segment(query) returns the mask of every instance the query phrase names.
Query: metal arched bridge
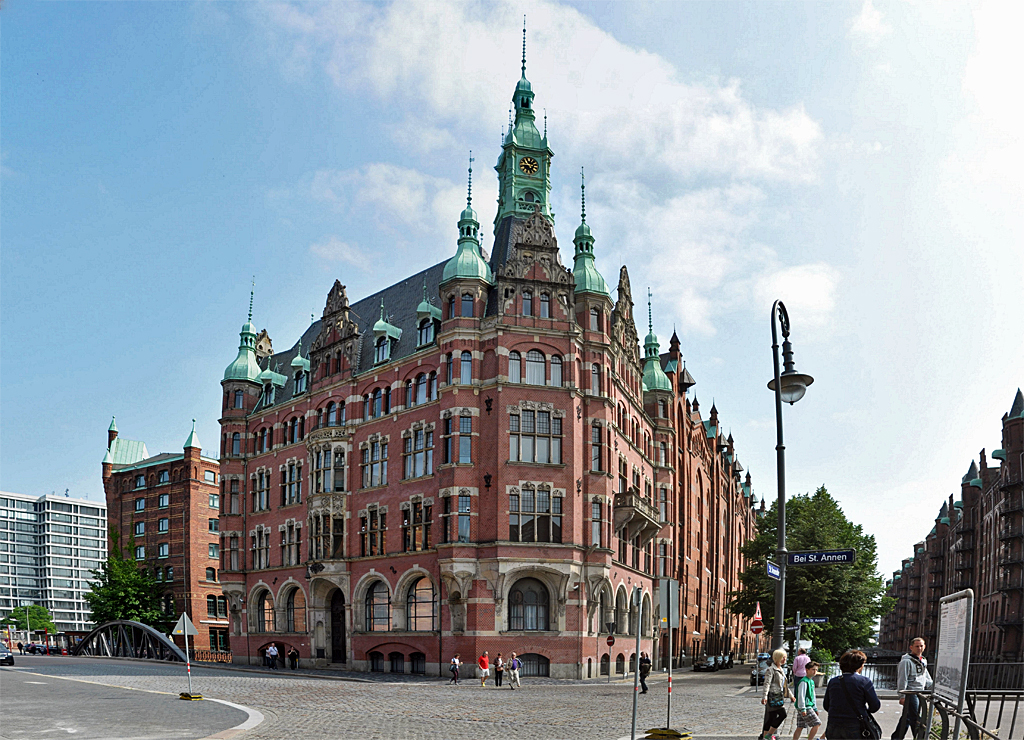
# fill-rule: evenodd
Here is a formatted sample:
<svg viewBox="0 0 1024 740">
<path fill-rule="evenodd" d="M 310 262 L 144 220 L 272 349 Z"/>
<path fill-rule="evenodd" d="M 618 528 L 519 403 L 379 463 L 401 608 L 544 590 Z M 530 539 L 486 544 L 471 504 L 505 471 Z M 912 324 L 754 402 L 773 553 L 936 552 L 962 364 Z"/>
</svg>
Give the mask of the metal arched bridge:
<svg viewBox="0 0 1024 740">
<path fill-rule="evenodd" d="M 73 649 L 72 654 L 78 656 L 96 656 L 120 658 L 134 658 L 185 663 L 186 659 L 185 653 L 165 635 L 152 627 L 138 622 L 125 620 L 108 622 L 95 628 Z"/>
</svg>

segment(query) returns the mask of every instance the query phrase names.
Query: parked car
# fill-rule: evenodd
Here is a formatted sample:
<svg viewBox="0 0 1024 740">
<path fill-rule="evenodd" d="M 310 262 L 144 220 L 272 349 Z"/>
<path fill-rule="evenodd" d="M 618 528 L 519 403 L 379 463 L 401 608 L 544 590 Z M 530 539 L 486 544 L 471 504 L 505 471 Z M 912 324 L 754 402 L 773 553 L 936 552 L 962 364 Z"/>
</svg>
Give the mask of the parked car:
<svg viewBox="0 0 1024 740">
<path fill-rule="evenodd" d="M 751 669 L 750 682 L 751 686 L 763 684 L 765 675 L 770 664 L 771 656 L 765 653 L 757 656 L 757 665 Z"/>
<path fill-rule="evenodd" d="M 714 657 L 716 667 L 716 671 L 725 668 L 725 659 L 723 655 L 720 654 L 715 656 Z"/>
<path fill-rule="evenodd" d="M 695 661 L 693 667 L 693 671 L 704 672 L 713 672 L 718 670 L 717 662 L 714 656 L 708 656 L 700 661 Z"/>
<path fill-rule="evenodd" d="M 13 653 L 4 645 L 0 642 L 0 664 L 10 665 L 13 666 L 15 661 Z"/>
</svg>

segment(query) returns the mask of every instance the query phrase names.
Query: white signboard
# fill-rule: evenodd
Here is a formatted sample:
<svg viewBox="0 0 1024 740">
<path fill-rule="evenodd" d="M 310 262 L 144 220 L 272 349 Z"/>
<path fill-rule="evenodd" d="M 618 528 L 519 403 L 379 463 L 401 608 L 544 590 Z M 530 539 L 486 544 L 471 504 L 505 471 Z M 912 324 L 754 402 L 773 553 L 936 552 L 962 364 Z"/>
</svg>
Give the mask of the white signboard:
<svg viewBox="0 0 1024 740">
<path fill-rule="evenodd" d="M 968 590 L 942 598 L 940 605 L 940 622 L 934 674 L 934 691 L 935 695 L 957 706 L 962 702 L 967 680 L 967 669 L 970 653 L 973 592 Z"/>
</svg>

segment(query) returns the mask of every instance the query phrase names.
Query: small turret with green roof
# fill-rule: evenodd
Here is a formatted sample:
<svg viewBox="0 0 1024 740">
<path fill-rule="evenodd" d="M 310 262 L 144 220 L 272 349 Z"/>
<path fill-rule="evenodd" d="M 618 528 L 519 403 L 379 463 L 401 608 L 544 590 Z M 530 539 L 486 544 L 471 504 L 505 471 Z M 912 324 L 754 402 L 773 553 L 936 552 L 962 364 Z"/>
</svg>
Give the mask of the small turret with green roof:
<svg viewBox="0 0 1024 740">
<path fill-rule="evenodd" d="M 202 449 L 196 430 L 196 420 L 192 419 L 192 429 L 184 445 L 184 448 L 195 448 Z"/>
<path fill-rule="evenodd" d="M 594 242 L 590 227 L 585 220 L 585 177 L 581 167 L 581 223 L 575 233 L 574 240 L 575 250 L 573 272 L 576 294 L 592 293 L 604 296 L 610 296 L 607 284 L 597 269 L 595 264 L 593 248 Z"/>
<path fill-rule="evenodd" d="M 459 234 L 457 253 L 445 264 L 442 276 L 441 284 L 460 279 L 475 279 L 483 281 L 489 285 L 493 284 L 493 278 L 490 267 L 482 256 L 479 240 L 479 225 L 476 212 L 472 208 L 472 165 L 473 159 L 471 155 L 470 160 L 467 206 L 462 213 L 458 224 Z"/>
<path fill-rule="evenodd" d="M 243 326 L 240 333 L 240 343 L 237 358 L 226 368 L 223 380 L 239 380 L 257 382 L 260 371 L 255 352 L 257 334 L 251 321 L 254 290 L 250 296 L 250 304 L 247 322 Z"/>
<path fill-rule="evenodd" d="M 651 305 L 651 293 L 648 289 L 649 325 L 649 333 L 645 339 L 645 361 L 643 377 L 643 383 L 648 391 L 672 391 L 672 385 L 661 366 L 658 338 L 653 331 L 653 323 Z"/>
</svg>

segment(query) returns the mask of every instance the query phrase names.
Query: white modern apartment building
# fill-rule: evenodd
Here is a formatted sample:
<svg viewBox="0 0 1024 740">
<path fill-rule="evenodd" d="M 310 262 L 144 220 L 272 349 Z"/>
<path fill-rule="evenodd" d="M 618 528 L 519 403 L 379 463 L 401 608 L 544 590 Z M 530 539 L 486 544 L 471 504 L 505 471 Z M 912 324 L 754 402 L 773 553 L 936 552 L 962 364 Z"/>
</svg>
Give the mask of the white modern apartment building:
<svg viewBox="0 0 1024 740">
<path fill-rule="evenodd" d="M 99 567 L 107 552 L 107 514 L 105 502 L 51 495 L 38 497 L 0 491 L 0 616 L 8 614 L 13 608 L 28 602 L 49 608 L 59 632 L 84 631 L 92 628 L 89 609 L 82 596 L 89 590 L 90 571 Z"/>
</svg>

